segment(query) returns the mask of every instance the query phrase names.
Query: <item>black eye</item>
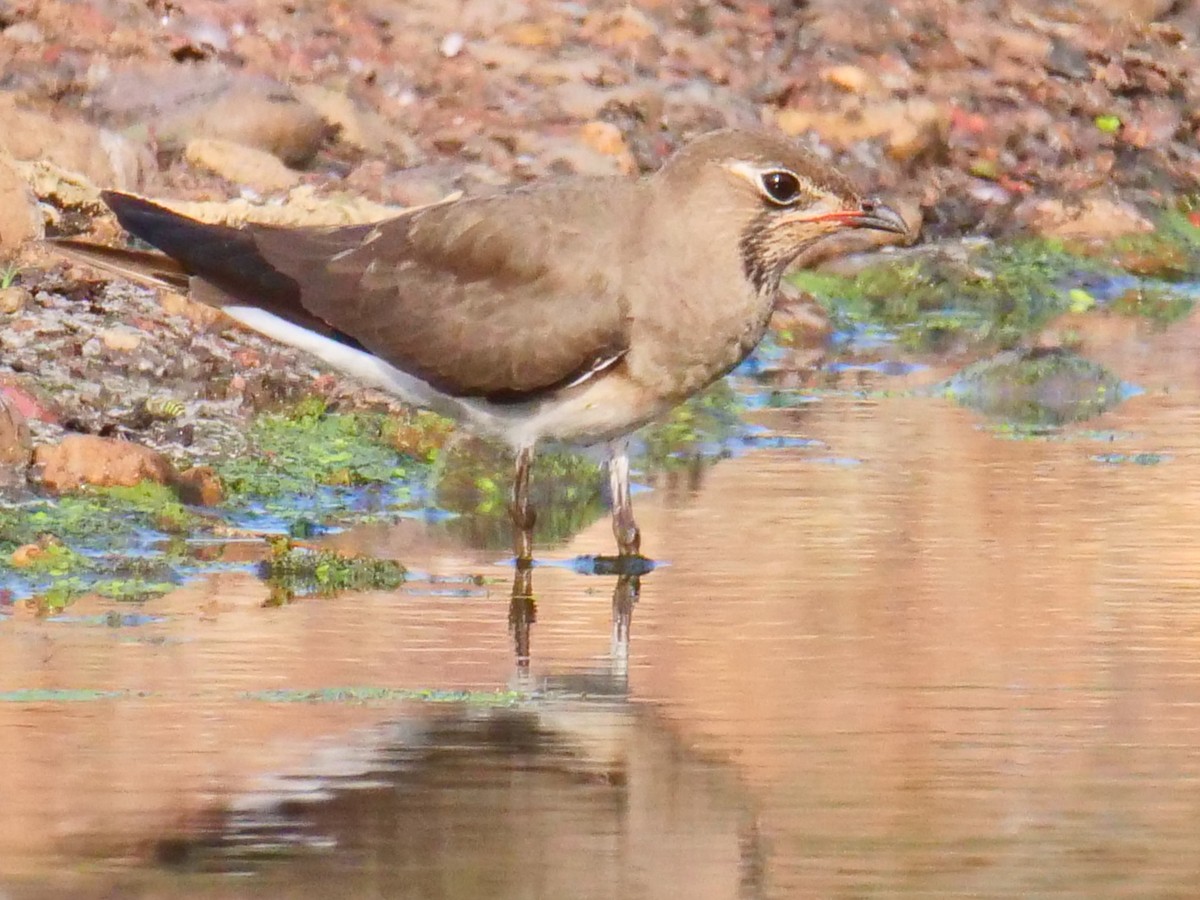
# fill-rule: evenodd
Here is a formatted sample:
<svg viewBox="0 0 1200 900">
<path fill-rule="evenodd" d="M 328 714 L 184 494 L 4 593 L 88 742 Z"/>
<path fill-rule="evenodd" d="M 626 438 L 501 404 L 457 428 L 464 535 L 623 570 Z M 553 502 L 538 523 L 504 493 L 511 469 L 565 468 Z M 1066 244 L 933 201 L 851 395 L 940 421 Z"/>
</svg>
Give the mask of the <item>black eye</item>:
<svg viewBox="0 0 1200 900">
<path fill-rule="evenodd" d="M 787 204 L 794 202 L 800 196 L 800 184 L 798 179 L 793 173 L 786 171 L 773 171 L 762 174 L 761 181 L 764 190 L 770 199 L 776 203 Z"/>
</svg>

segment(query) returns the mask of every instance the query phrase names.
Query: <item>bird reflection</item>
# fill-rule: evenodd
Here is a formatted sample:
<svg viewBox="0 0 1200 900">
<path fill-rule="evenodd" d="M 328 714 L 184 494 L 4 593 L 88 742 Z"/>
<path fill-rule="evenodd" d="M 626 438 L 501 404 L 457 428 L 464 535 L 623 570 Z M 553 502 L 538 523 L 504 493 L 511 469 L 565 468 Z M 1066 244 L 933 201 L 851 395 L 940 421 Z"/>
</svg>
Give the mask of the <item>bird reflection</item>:
<svg viewBox="0 0 1200 900">
<path fill-rule="evenodd" d="M 618 674 L 623 675 L 627 666 L 632 614 L 640 595 L 641 579 L 654 569 L 654 562 L 640 556 L 613 556 L 609 557 L 584 557 L 575 561 L 575 568 L 585 574 L 617 576 L 612 597 L 612 634 L 611 657 L 614 669 Z M 534 563 L 529 560 L 516 560 L 509 611 L 508 621 L 514 644 L 515 659 L 518 670 L 528 671 L 531 657 L 531 630 L 537 619 L 536 601 L 533 586 Z"/>
</svg>

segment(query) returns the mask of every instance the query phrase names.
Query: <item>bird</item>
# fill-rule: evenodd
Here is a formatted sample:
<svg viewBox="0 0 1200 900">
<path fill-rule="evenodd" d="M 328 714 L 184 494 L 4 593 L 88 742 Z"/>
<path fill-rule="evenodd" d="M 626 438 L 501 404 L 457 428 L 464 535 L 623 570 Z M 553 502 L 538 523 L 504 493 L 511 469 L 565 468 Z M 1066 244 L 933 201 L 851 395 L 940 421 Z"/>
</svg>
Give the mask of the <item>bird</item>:
<svg viewBox="0 0 1200 900">
<path fill-rule="evenodd" d="M 530 468 L 539 442 L 606 446 L 613 529 L 620 557 L 640 557 L 642 544 L 630 497 L 629 436 L 732 370 L 754 350 L 768 327 L 781 279 L 799 255 L 836 235 L 858 228 L 908 234 L 905 219 L 879 200 L 862 198 L 850 180 L 811 150 L 769 130 L 723 129 L 698 136 L 671 155 L 657 171 L 638 177 L 580 177 L 526 184 L 490 195 L 458 199 L 408 210 L 380 222 L 326 227 L 206 224 L 134 194 L 106 190 L 101 196 L 124 229 L 156 250 L 115 248 L 69 238 L 56 242 L 63 253 L 142 282 L 184 291 L 257 332 L 311 354 L 332 368 L 506 443 L 516 456 L 511 513 L 517 562 L 531 563 L 534 514 L 529 497 Z"/>
</svg>

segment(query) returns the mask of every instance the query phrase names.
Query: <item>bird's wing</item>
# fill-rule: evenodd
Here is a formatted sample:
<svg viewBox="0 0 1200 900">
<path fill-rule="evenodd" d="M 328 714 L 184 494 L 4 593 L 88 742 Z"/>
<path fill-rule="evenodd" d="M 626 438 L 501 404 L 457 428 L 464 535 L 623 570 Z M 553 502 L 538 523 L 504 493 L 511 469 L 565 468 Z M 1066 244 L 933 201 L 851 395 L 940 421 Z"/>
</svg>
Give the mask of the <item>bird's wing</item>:
<svg viewBox="0 0 1200 900">
<path fill-rule="evenodd" d="M 552 188 L 427 207 L 377 224 L 306 229 L 252 224 L 236 228 L 204 224 L 128 194 L 107 193 L 105 198 L 127 230 L 175 258 L 190 275 L 219 289 L 206 295 L 227 304 L 256 306 L 316 332 L 356 343 L 393 366 L 457 397 L 485 397 L 496 402 L 525 400 L 567 385 L 605 367 L 627 350 L 629 325 L 617 269 L 608 265 L 615 229 L 604 227 L 614 205 L 612 192 L 600 192 L 594 205 L 575 188 L 564 187 L 560 195 Z M 562 215 L 564 204 L 582 206 L 579 216 Z M 617 182 L 613 191 L 629 190 Z"/>
</svg>

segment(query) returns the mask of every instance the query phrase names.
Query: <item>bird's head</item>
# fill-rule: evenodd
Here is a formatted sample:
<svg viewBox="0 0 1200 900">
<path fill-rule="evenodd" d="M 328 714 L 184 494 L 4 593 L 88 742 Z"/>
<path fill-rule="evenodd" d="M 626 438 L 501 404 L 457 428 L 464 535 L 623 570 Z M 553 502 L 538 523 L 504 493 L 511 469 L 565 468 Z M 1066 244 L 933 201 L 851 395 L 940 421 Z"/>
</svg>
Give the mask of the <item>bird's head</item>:
<svg viewBox="0 0 1200 900">
<path fill-rule="evenodd" d="M 816 155 L 766 131 L 715 131 L 690 143 L 667 162 L 655 177 L 662 195 L 688 207 L 686 218 L 705 217 L 711 227 L 734 230 L 745 276 L 758 291 L 774 291 L 787 266 L 801 253 L 825 238 L 854 229 L 871 229 L 907 235 L 909 227 L 898 213 L 876 200 L 862 198 L 847 178 Z"/>
</svg>

